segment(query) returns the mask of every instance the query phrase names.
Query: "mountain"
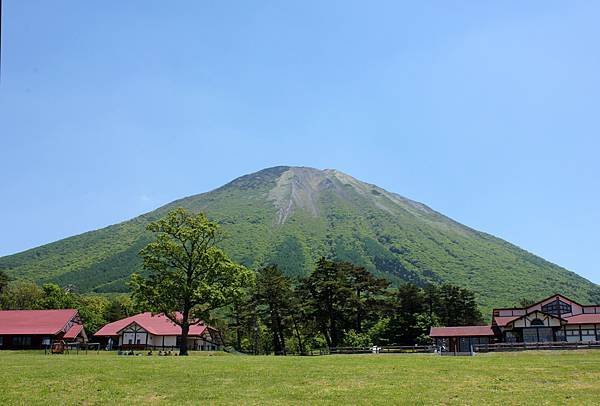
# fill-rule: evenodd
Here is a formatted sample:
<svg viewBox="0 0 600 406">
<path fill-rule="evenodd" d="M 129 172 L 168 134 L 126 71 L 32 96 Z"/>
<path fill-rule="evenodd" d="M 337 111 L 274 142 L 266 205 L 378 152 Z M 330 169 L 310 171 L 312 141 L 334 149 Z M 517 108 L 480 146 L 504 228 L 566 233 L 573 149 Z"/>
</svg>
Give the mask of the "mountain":
<svg viewBox="0 0 600 406">
<path fill-rule="evenodd" d="M 125 283 L 132 272 L 140 269 L 139 250 L 148 243 L 151 237 L 144 229 L 148 222 L 159 218 L 172 208 L 182 207 L 195 211 L 203 211 L 222 225 L 226 235 L 221 245 L 231 257 L 252 268 L 268 263 L 277 263 L 287 274 L 295 277 L 306 275 L 320 256 L 349 260 L 397 283 L 404 281 L 420 284 L 448 282 L 470 288 L 477 293 L 479 302 L 486 310 L 493 306 L 512 306 L 521 298 L 537 299 L 558 292 L 585 303 L 600 302 L 600 288 L 586 279 L 491 235 L 464 226 L 422 204 L 356 179 L 339 171 L 279 166 L 243 176 L 213 191 L 184 198 L 128 221 L 0 258 L 0 267 L 13 277 L 74 286 L 82 291 L 109 292 L 127 291 Z"/>
</svg>

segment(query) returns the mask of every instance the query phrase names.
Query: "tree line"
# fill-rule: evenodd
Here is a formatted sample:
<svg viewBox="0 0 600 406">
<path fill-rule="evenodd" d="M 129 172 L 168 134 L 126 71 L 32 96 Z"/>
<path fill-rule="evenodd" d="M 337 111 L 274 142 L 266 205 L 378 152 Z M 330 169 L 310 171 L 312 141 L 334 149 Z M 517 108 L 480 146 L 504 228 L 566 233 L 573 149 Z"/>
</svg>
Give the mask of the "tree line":
<svg viewBox="0 0 600 406">
<path fill-rule="evenodd" d="M 46 284 L 40 287 L 30 282 L 9 282 L 4 273 L 0 272 L 0 306 L 4 309 L 43 309 L 78 308 L 89 332 L 95 332 L 104 324 L 143 311 L 162 313 L 182 329 L 180 355 L 187 355 L 187 337 L 190 326 L 202 322 L 212 323 L 219 327 L 225 339 L 239 351 L 261 354 L 304 354 L 311 350 L 327 347 L 381 345 L 408 345 L 429 343 L 429 327 L 437 325 L 455 326 L 481 324 L 482 320 L 473 292 L 450 284 L 419 286 L 408 283 L 392 289 L 389 281 L 375 276 L 363 267 L 347 262 L 320 258 L 310 275 L 296 279 L 289 278 L 275 265 L 270 265 L 253 272 L 231 260 L 218 246 L 221 237 L 219 224 L 209 220 L 203 213 L 193 214 L 182 208 L 168 212 L 165 217 L 148 225 L 147 230 L 155 234 L 155 239 L 140 252 L 144 270 L 142 274 L 133 274 L 130 281 L 131 295 L 110 297 L 80 294 L 53 284 Z"/>
<path fill-rule="evenodd" d="M 243 298 L 232 304 L 227 313 L 227 326 L 225 330 L 228 340 L 239 351 L 264 354 L 302 354 L 316 348 L 347 346 L 394 345 L 426 344 L 430 342 L 428 335 L 430 327 L 440 325 L 452 326 L 482 324 L 482 316 L 476 304 L 473 292 L 448 284 L 420 287 L 413 284 L 404 284 L 394 289 L 386 279 L 376 277 L 364 268 L 349 263 L 321 258 L 310 276 L 296 280 L 289 278 L 275 265 L 266 266 L 256 272 L 256 281 Z"/>
<path fill-rule="evenodd" d="M 4 272 L 0 271 L 0 310 L 30 310 L 75 308 L 79 310 L 80 315 L 84 321 L 87 333 L 93 333 L 107 323 L 131 316 L 139 311 L 140 307 L 127 295 L 104 296 L 91 294 L 79 294 L 69 287 L 65 288 L 53 283 L 48 283 L 40 286 L 30 281 L 11 281 Z"/>
</svg>

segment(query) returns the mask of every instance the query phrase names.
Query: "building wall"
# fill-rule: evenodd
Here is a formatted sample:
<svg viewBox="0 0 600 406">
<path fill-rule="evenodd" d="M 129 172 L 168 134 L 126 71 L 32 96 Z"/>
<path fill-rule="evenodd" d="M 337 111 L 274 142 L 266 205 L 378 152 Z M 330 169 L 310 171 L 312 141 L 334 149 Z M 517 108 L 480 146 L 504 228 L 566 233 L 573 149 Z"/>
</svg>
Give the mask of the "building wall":
<svg viewBox="0 0 600 406">
<path fill-rule="evenodd" d="M 517 316 L 521 316 L 526 314 L 526 310 L 524 309 L 499 309 L 498 311 L 497 309 L 498 315 L 498 316 L 503 317 Z"/>
<path fill-rule="evenodd" d="M 46 335 L 20 335 L 16 336 L 10 335 L 0 336 L 0 349 L 40 349 L 44 348 L 42 344 L 45 342 L 51 343 L 50 342 L 57 337 Z"/>
<path fill-rule="evenodd" d="M 120 346 L 125 345 L 129 345 L 129 340 L 132 340 L 132 343 L 137 345 L 135 339 L 140 339 L 140 344 L 138 345 L 143 345 L 147 344 L 148 346 L 157 347 L 177 347 L 177 336 L 159 336 L 148 333 L 148 340 L 146 344 L 146 332 L 145 330 L 142 332 L 133 333 L 131 332 L 124 332 L 119 336 L 119 340 L 118 345 Z"/>
<path fill-rule="evenodd" d="M 514 328 L 518 328 L 531 327 L 531 322 L 536 319 L 539 319 L 543 321 L 545 327 L 558 327 L 562 324 L 559 319 L 554 317 L 550 317 L 540 312 L 536 312 L 513 322 Z"/>
<path fill-rule="evenodd" d="M 120 335 L 119 340 L 119 345 L 128 345 L 132 344 L 137 345 L 142 345 L 146 344 L 146 339 L 147 331 L 139 331 L 137 332 L 124 332 Z M 150 336 L 148 333 L 148 338 Z"/>
<path fill-rule="evenodd" d="M 578 342 L 597 341 L 598 337 L 600 334 L 600 326 L 594 325 L 592 324 L 588 325 L 582 324 L 584 325 L 568 325 L 565 327 L 566 337 L 568 342 Z"/>
</svg>

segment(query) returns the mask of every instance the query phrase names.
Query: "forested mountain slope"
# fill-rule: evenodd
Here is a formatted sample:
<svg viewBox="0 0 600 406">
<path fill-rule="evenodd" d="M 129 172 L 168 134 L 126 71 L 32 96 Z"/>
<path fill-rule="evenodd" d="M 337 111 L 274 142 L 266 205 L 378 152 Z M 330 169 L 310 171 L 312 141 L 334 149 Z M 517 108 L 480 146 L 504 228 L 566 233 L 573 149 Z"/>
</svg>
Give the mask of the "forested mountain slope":
<svg viewBox="0 0 600 406">
<path fill-rule="evenodd" d="M 73 285 L 81 291 L 113 292 L 124 291 L 130 274 L 140 268 L 139 250 L 150 240 L 144 226 L 176 206 L 198 211 L 205 211 L 210 218 L 221 223 L 225 232 L 223 247 L 234 259 L 250 267 L 256 267 L 269 263 L 277 263 L 289 276 L 304 276 L 312 269 L 317 258 L 323 256 L 351 261 L 395 282 L 410 281 L 418 284 L 448 282 L 472 289 L 484 307 L 513 305 L 521 298 L 538 299 L 557 291 L 582 302 L 600 302 L 600 290 L 598 286 L 572 272 L 546 261 L 496 237 L 466 227 L 421 204 L 334 170 L 282 166 L 267 169 L 241 177 L 213 191 L 181 199 L 131 220 L 28 250 L 17 254 L 0 258 L 0 268 L 15 278 L 32 279 L 38 282 L 54 281 L 62 285 Z"/>
</svg>

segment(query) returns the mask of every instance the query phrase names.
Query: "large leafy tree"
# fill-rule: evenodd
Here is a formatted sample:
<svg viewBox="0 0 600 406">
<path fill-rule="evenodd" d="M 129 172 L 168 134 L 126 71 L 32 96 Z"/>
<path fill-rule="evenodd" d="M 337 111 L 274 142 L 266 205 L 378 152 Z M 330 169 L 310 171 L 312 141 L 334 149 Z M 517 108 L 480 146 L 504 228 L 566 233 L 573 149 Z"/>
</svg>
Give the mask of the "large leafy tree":
<svg viewBox="0 0 600 406">
<path fill-rule="evenodd" d="M 148 272 L 146 277 L 136 273 L 131 278 L 130 284 L 133 296 L 141 305 L 156 313 L 162 313 L 174 323 L 182 329 L 180 355 L 188 355 L 187 339 L 190 326 L 209 319 L 212 311 L 230 303 L 242 294 L 243 290 L 253 279 L 252 272 L 230 260 L 217 245 L 219 237 L 219 227 L 217 223 L 208 220 L 204 213 L 194 214 L 180 208 L 167 213 L 166 217 L 148 225 L 147 229 L 155 234 L 155 240 L 146 246 L 140 253 L 143 260 L 143 269 Z"/>
<path fill-rule="evenodd" d="M 42 308 L 39 303 L 44 296 L 44 292 L 35 283 L 27 281 L 19 281 L 6 286 L 0 298 L 0 304 L 3 309 L 11 310 L 30 309 L 38 309 Z"/>
</svg>

